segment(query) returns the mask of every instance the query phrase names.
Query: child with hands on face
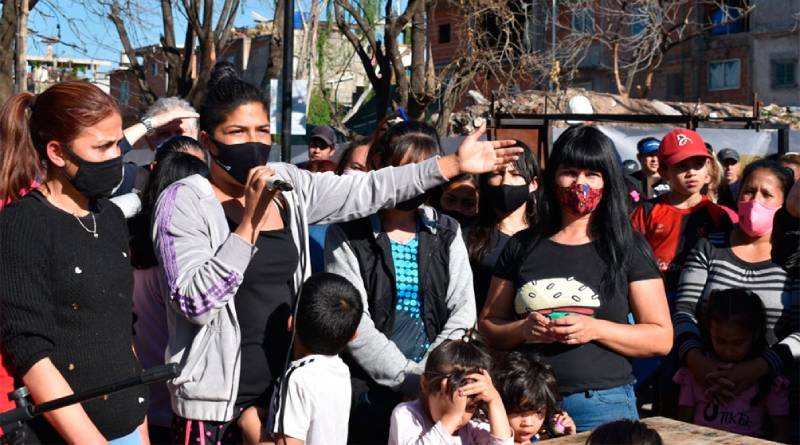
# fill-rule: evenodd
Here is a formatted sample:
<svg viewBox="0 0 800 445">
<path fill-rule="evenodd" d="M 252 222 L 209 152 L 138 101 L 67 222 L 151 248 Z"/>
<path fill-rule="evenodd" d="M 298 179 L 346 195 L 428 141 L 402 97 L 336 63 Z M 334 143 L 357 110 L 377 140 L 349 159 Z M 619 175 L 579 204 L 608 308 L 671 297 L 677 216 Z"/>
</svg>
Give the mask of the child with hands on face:
<svg viewBox="0 0 800 445">
<path fill-rule="evenodd" d="M 495 377 L 496 385 L 508 413 L 509 422 L 514 433 L 514 444 L 521 445 L 563 435 L 569 435 L 577 433 L 575 423 L 566 412 L 559 410 L 558 403 L 560 398 L 554 373 L 551 368 L 538 360 L 515 351 L 507 354 L 496 368 Z"/>
<path fill-rule="evenodd" d="M 512 445 L 514 436 L 500 395 L 492 382 L 489 371 L 493 363 L 491 356 L 468 332 L 461 340 L 447 340 L 434 349 L 429 355 L 421 382 L 421 396 L 419 400 L 402 403 L 392 412 L 389 445 L 473 445 Z M 487 421 L 479 421 L 474 418 L 479 413 L 485 416 Z"/>
</svg>

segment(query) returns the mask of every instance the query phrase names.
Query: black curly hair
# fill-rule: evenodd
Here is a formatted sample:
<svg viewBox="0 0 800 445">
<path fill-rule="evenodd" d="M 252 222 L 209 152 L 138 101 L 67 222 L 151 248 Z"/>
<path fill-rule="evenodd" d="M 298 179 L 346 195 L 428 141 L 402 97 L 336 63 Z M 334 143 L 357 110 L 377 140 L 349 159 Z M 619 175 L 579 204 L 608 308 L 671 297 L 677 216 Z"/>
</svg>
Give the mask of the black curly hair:
<svg viewBox="0 0 800 445">
<path fill-rule="evenodd" d="M 495 368 L 494 383 L 503 401 L 505 407 L 509 415 L 527 412 L 536 412 L 547 418 L 552 418 L 559 410 L 559 395 L 557 382 L 552 368 L 537 359 L 513 350 L 500 359 Z"/>
<path fill-rule="evenodd" d="M 250 103 L 261 103 L 267 113 L 269 109 L 269 105 L 256 87 L 240 78 L 236 68 L 230 62 L 219 62 L 214 67 L 208 82 L 204 100 L 200 108 L 200 116 L 199 121 L 200 129 L 209 134 L 213 134 L 214 129 L 224 121 L 228 115 L 242 105 Z"/>
</svg>

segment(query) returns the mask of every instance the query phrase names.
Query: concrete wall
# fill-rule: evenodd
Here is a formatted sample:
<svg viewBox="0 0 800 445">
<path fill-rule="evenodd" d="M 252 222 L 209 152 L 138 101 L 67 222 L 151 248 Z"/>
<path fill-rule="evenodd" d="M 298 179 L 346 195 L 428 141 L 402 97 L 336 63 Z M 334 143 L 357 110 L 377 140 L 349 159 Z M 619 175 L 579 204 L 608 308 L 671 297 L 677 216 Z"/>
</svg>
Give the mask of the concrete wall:
<svg viewBox="0 0 800 445">
<path fill-rule="evenodd" d="M 773 87 L 772 80 L 772 74 L 775 60 L 795 61 L 795 77 L 796 81 L 800 80 L 800 23 L 796 22 L 800 11 L 800 0 L 760 0 L 755 2 L 755 6 L 750 21 L 750 30 L 753 40 L 752 57 L 753 79 L 753 91 L 758 93 L 759 99 L 767 103 L 775 103 L 786 106 L 793 105 L 800 105 L 800 89 L 797 83 L 793 86 Z"/>
<path fill-rule="evenodd" d="M 792 105 L 796 106 L 800 105 L 800 89 L 797 83 L 800 78 L 800 43 L 800 33 L 795 35 L 779 36 L 758 36 L 753 42 L 753 84 L 754 90 L 758 95 L 759 99 L 766 103 L 774 103 L 785 106 Z M 795 64 L 795 86 L 773 87 L 772 80 L 772 72 L 775 60 L 793 60 Z"/>
<path fill-rule="evenodd" d="M 800 13 L 800 0 L 750 0 L 754 7 L 749 18 L 750 24 L 750 32 L 755 33 L 783 31 L 790 31 L 798 25 L 796 14 Z"/>
</svg>

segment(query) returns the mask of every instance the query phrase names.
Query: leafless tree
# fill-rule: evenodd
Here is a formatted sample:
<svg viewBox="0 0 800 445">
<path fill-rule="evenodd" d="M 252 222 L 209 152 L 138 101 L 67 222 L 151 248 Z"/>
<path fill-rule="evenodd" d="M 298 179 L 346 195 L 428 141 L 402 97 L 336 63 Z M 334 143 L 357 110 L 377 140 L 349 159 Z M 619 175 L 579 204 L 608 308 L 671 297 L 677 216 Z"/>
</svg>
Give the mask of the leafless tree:
<svg viewBox="0 0 800 445">
<path fill-rule="evenodd" d="M 212 68 L 216 62 L 217 56 L 230 42 L 233 23 L 241 0 L 225 0 L 221 2 L 212 0 L 157 0 L 133 2 L 121 2 L 117 0 L 96 0 L 94 10 L 106 15 L 114 25 L 130 65 L 136 76 L 142 93 L 144 105 L 152 103 L 156 98 L 146 79 L 145 72 L 138 60 L 135 46 L 129 35 L 131 26 L 143 25 L 149 27 L 153 24 L 143 24 L 141 20 L 141 8 L 155 8 L 161 19 L 162 33 L 160 37 L 160 50 L 166 63 L 169 82 L 167 88 L 167 95 L 181 95 L 196 104 L 202 101 L 203 92 Z M 175 10 L 185 18 L 187 23 L 183 48 L 179 48 L 176 42 L 176 33 L 174 16 Z M 196 71 L 197 77 L 193 78 L 193 63 L 196 63 Z M 217 13 L 215 6 L 220 6 Z"/>
<path fill-rule="evenodd" d="M 738 20 L 744 20 L 752 8 L 746 0 L 735 2 L 723 0 L 565 0 L 560 3 L 561 19 L 558 23 L 561 30 L 559 47 L 579 48 L 583 55 L 593 47 L 601 47 L 609 52 L 610 66 L 604 66 L 612 72 L 618 94 L 629 98 L 637 89 L 639 97 L 646 97 L 652 88 L 653 78 L 668 53 L 675 48 L 697 37 L 707 33 L 716 26 L 724 26 Z M 560 65 L 573 70 L 579 69 L 579 63 L 563 56 Z M 724 13 L 722 22 L 714 24 L 709 18 L 709 13 L 718 9 Z M 576 30 L 574 26 L 575 18 L 581 21 L 581 29 Z"/>
<path fill-rule="evenodd" d="M 447 130 L 452 109 L 459 103 L 465 91 L 480 82 L 500 90 L 508 88 L 523 78 L 531 82 L 538 82 L 545 78 L 548 71 L 544 52 L 531 47 L 525 37 L 528 24 L 518 2 L 509 0 L 409 0 L 404 11 L 393 11 L 394 2 L 386 2 L 384 12 L 380 19 L 383 30 L 383 40 L 378 40 L 376 31 L 379 27 L 369 21 L 360 1 L 351 0 L 333 0 L 337 26 L 351 43 L 365 70 L 376 99 L 379 120 L 389 105 L 405 108 L 412 119 L 422 119 L 429 111 L 434 111 L 436 128 L 443 133 Z M 427 27 L 437 6 L 451 10 L 463 18 L 450 34 L 459 36 L 457 49 L 445 66 L 435 69 Z M 411 33 L 410 46 L 400 46 L 399 35 L 409 27 Z M 408 54 L 411 60 L 409 76 L 402 58 Z M 396 88 L 392 96 L 390 87 L 393 83 Z"/>
<path fill-rule="evenodd" d="M 13 77 L 15 54 L 15 40 L 17 29 L 17 23 L 19 12 L 19 2 L 12 0 L 4 0 L 2 3 L 2 14 L 0 17 L 0 104 L 4 103 L 13 93 L 14 85 Z M 28 7 L 32 12 L 39 0 L 30 0 Z"/>
</svg>

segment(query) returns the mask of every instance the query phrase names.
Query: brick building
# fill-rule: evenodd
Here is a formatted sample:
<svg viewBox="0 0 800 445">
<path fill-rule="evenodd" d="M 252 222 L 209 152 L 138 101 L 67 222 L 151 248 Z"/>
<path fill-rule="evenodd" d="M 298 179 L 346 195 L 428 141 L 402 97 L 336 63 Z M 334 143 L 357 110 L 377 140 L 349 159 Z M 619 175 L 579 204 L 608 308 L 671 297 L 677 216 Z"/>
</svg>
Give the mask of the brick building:
<svg viewBox="0 0 800 445">
<path fill-rule="evenodd" d="M 800 89 L 798 85 L 798 60 L 800 56 L 800 0 L 749 0 L 753 7 L 750 14 L 732 25 L 719 26 L 707 33 L 670 50 L 655 75 L 649 98 L 680 101 L 751 103 L 754 95 L 766 103 L 776 103 L 780 105 L 800 105 Z M 463 20 L 451 2 L 440 2 L 433 13 L 428 30 L 435 66 L 442 67 L 449 62 L 464 34 Z M 596 43 L 590 46 L 571 84 L 561 87 L 578 87 L 601 92 L 617 92 L 610 67 L 612 58 L 609 49 Z M 520 18 L 524 23 L 526 46 L 532 50 L 542 50 L 550 47 L 551 5 L 550 0 L 510 0 L 510 5 L 518 9 Z M 588 33 L 594 25 L 595 12 L 591 7 L 572 14 L 557 10 L 558 30 L 556 40 L 562 40 L 566 33 Z M 694 8 L 695 19 L 710 23 L 719 12 L 707 7 Z M 531 84 L 530 79 L 520 79 L 518 83 L 524 89 Z M 643 79 L 635 79 L 633 96 L 637 86 Z M 741 5 L 739 0 L 731 0 L 730 5 Z M 531 85 L 535 88 L 546 88 L 546 85 Z M 631 32 L 638 32 L 632 25 Z"/>
</svg>

